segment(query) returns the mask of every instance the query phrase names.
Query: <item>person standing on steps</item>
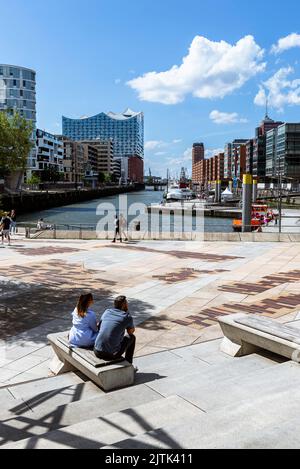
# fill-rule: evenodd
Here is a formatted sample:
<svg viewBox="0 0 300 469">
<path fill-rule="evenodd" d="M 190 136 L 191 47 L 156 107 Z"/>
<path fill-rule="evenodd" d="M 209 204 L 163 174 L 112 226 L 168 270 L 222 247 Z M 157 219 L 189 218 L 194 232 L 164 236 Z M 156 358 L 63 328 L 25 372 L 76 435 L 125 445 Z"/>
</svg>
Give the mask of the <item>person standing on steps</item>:
<svg viewBox="0 0 300 469">
<path fill-rule="evenodd" d="M 121 243 L 122 243 L 122 237 L 120 231 L 120 220 L 118 216 L 119 215 L 116 215 L 115 222 L 115 233 L 113 241 L 113 243 L 117 243 L 116 242 L 118 235 Z"/>
</svg>

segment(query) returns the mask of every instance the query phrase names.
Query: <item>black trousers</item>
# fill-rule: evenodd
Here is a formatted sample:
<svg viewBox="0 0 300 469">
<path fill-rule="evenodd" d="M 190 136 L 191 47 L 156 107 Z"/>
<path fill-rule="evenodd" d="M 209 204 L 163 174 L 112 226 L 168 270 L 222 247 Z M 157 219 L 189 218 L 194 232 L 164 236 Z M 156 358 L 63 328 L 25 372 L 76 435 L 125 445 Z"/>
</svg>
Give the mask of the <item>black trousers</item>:
<svg viewBox="0 0 300 469">
<path fill-rule="evenodd" d="M 121 240 L 122 242 L 122 237 L 120 231 L 120 229 L 117 229 L 115 230 L 114 241 L 116 241 L 119 235 L 120 242 Z"/>
<path fill-rule="evenodd" d="M 133 334 L 129 336 L 125 336 L 122 342 L 120 351 L 116 354 L 112 354 L 103 352 L 100 352 L 95 349 L 94 350 L 96 357 L 101 359 L 110 361 L 118 359 L 122 357 L 125 352 L 125 360 L 132 364 L 133 363 L 133 359 L 135 348 L 136 342 L 136 338 Z"/>
</svg>

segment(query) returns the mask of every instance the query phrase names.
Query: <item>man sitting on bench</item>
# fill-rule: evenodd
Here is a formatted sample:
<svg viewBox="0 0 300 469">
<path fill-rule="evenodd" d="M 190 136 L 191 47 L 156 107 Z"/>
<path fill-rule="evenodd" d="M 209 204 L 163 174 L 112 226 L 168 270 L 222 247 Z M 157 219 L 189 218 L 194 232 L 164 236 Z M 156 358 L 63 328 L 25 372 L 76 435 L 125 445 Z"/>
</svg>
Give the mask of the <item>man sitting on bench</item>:
<svg viewBox="0 0 300 469">
<path fill-rule="evenodd" d="M 125 352 L 125 359 L 132 364 L 134 354 L 136 339 L 134 335 L 135 329 L 132 317 L 128 311 L 128 303 L 125 296 L 118 296 L 114 303 L 114 308 L 106 310 L 102 317 L 101 321 L 100 330 L 95 342 L 94 352 L 97 358 L 109 361 L 121 358 Z M 124 335 L 127 330 L 128 335 Z"/>
</svg>

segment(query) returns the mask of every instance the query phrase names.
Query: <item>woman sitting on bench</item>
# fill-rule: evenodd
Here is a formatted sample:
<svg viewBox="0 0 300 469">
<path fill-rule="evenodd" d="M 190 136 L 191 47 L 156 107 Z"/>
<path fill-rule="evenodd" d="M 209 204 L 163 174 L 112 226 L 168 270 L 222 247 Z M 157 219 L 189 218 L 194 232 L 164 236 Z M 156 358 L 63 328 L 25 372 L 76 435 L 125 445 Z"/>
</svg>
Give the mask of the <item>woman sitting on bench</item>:
<svg viewBox="0 0 300 469">
<path fill-rule="evenodd" d="M 73 318 L 73 326 L 70 332 L 69 337 L 69 341 L 71 346 L 78 348 L 84 348 L 89 349 L 94 347 L 95 341 L 98 334 L 98 327 L 96 315 L 90 308 L 94 302 L 92 294 L 85 295 L 81 295 L 78 302 L 77 306 L 72 314 Z"/>
</svg>

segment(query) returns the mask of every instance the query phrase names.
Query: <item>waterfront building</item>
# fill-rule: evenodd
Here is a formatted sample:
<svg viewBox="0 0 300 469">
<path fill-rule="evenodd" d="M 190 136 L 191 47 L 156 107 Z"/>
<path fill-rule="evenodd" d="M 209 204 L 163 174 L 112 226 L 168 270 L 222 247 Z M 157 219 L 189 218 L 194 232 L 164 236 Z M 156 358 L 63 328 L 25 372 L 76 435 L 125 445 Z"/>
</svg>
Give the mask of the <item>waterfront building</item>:
<svg viewBox="0 0 300 469">
<path fill-rule="evenodd" d="M 192 180 L 194 184 L 198 184 L 200 179 L 200 169 L 201 165 L 200 164 L 203 160 L 204 162 L 205 154 L 205 148 L 203 143 L 195 143 L 193 144 L 192 153 Z"/>
<path fill-rule="evenodd" d="M 226 179 L 230 179 L 231 177 L 231 170 L 232 152 L 232 145 L 231 143 L 227 143 L 225 146 L 224 151 L 224 178 Z"/>
<path fill-rule="evenodd" d="M 75 142 L 61 135 L 59 138 L 63 143 L 64 153 L 63 159 L 64 173 L 64 178 L 65 182 L 74 184 L 75 187 L 82 185 L 84 178 L 85 174 L 84 167 L 84 149 L 83 145 L 78 142 Z"/>
<path fill-rule="evenodd" d="M 246 170 L 246 144 L 249 139 L 235 139 L 231 145 L 231 171 L 230 178 L 235 179 L 233 178 L 241 179 Z"/>
<path fill-rule="evenodd" d="M 99 183 L 98 160 L 98 151 L 97 147 L 86 142 L 80 142 L 83 148 L 84 156 L 84 179 L 85 183 L 93 188 L 97 187 Z"/>
<path fill-rule="evenodd" d="M 253 152 L 253 176 L 263 182 L 266 182 L 267 171 L 266 170 L 266 136 L 267 132 L 277 128 L 284 123 L 280 121 L 275 121 L 270 118 L 267 112 L 264 119 L 256 130 L 256 135 L 254 143 Z M 269 169 L 267 173 L 270 173 Z"/>
<path fill-rule="evenodd" d="M 71 119 L 63 116 L 62 120 L 63 130 L 63 134 L 76 141 L 97 140 L 95 139 L 106 140 L 113 140 L 114 146 L 114 158 L 121 159 L 122 165 L 122 172 L 126 180 L 128 177 L 128 158 L 137 156 L 142 159 L 144 158 L 144 114 L 141 112 L 136 112 L 129 109 L 120 114 L 112 113 L 101 113 L 95 116 L 78 119 Z"/>
<path fill-rule="evenodd" d="M 298 183 L 300 182 L 300 123 L 287 123 L 279 126 L 275 129 L 269 130 L 266 134 L 266 164 L 268 177 L 277 179 L 281 178 L 284 180 L 291 180 L 291 182 Z"/>
<path fill-rule="evenodd" d="M 144 179 L 144 160 L 138 156 L 132 156 L 128 158 L 128 181 L 130 182 L 139 183 L 143 183 Z"/>
<path fill-rule="evenodd" d="M 92 140 L 86 140 L 80 141 L 81 144 L 94 147 L 97 152 L 97 163 L 94 169 L 98 174 L 102 173 L 112 175 L 113 173 L 114 148 L 115 147 L 112 139 L 107 140 L 95 139 Z"/>
<path fill-rule="evenodd" d="M 47 171 L 51 171 L 59 174 L 60 178 L 64 180 L 64 147 L 63 143 L 60 138 L 54 135 L 39 129 L 36 129 L 36 156 L 37 164 L 35 168 L 35 173 L 39 175 L 43 180 L 43 172 Z"/>
<path fill-rule="evenodd" d="M 253 153 L 254 149 L 255 139 L 251 139 L 247 141 L 246 146 L 246 173 L 251 174 L 253 174 Z"/>
<path fill-rule="evenodd" d="M 30 69 L 18 66 L 0 64 L 0 112 L 3 111 L 13 112 L 18 111 L 21 116 L 33 123 L 33 128 L 32 140 L 34 143 L 36 136 L 36 72 Z M 33 149 L 28 157 L 27 170 L 27 175 L 29 178 L 33 171 L 37 169 L 36 151 Z"/>
</svg>

